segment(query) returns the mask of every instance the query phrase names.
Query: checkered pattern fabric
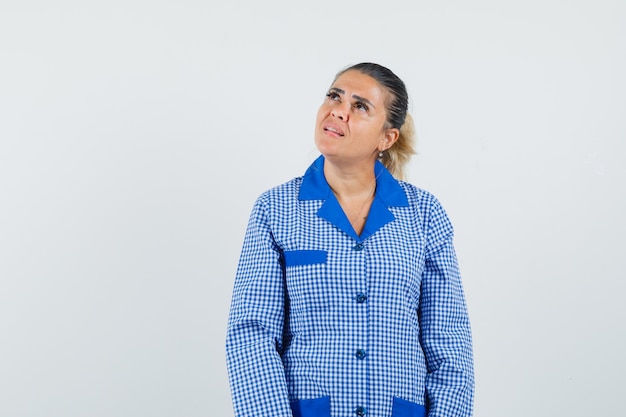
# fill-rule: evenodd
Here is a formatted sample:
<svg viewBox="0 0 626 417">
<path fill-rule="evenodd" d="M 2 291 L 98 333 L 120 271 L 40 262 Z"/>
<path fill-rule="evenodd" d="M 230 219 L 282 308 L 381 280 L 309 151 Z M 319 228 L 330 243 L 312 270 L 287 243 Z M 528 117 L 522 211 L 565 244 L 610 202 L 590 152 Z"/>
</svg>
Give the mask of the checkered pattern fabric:
<svg viewBox="0 0 626 417">
<path fill-rule="evenodd" d="M 471 417 L 474 385 L 471 334 L 457 261 L 452 242 L 453 229 L 442 207 L 432 195 L 407 183 L 395 180 L 379 162 L 375 166 L 377 181 L 376 194 L 363 232 L 357 236 L 323 177 L 324 158 L 320 156 L 303 175 L 262 194 L 254 206 L 245 238 L 235 281 L 226 342 L 227 360 L 236 417 L 420 417 Z"/>
</svg>

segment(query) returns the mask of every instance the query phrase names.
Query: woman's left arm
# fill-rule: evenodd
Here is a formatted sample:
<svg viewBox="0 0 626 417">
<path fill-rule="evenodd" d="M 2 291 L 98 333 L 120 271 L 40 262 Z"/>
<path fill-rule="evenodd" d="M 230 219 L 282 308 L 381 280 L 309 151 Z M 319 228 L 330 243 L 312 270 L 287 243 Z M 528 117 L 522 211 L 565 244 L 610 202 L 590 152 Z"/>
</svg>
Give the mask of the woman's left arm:
<svg viewBox="0 0 626 417">
<path fill-rule="evenodd" d="M 420 304 L 418 312 L 420 323 L 420 342 L 425 355 L 427 368 L 426 389 L 429 417 L 468 417 L 472 415 L 474 390 L 473 356 L 471 331 L 457 259 L 453 245 L 453 230 L 445 212 L 437 201 L 433 206 L 427 229 L 428 235 L 426 253 L 425 268 L 422 278 Z"/>
</svg>

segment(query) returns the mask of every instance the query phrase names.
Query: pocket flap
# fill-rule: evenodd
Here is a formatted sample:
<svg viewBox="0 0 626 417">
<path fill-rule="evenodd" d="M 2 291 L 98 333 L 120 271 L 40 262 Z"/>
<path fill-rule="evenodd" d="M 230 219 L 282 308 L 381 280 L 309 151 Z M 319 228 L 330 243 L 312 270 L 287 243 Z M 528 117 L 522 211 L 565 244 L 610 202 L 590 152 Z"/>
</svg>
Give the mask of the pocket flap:
<svg viewBox="0 0 626 417">
<path fill-rule="evenodd" d="M 426 415 L 426 411 L 425 407 L 419 404 L 396 397 L 394 397 L 393 402 L 392 417 L 423 417 Z"/>
<path fill-rule="evenodd" d="M 291 406 L 293 417 L 330 417 L 330 397 L 327 396 L 313 399 L 308 399 L 291 402 Z"/>
<path fill-rule="evenodd" d="M 285 266 L 289 266 L 308 265 L 313 264 L 322 264 L 326 263 L 327 259 L 327 252 L 320 250 L 294 250 L 290 251 L 284 251 Z"/>
</svg>

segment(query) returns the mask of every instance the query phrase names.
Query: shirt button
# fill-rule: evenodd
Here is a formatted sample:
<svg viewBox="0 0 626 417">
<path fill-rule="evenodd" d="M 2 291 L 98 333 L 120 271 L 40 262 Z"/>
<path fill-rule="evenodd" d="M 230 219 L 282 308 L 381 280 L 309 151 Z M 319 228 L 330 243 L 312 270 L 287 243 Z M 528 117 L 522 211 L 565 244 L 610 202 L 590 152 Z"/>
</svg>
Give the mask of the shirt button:
<svg viewBox="0 0 626 417">
<path fill-rule="evenodd" d="M 358 243 L 360 244 L 355 245 L 352 249 L 356 251 L 360 251 L 363 250 L 364 246 L 362 243 Z"/>
<path fill-rule="evenodd" d="M 356 297 L 357 304 L 358 303 L 364 303 L 367 299 L 367 295 L 363 293 L 358 293 Z"/>
<path fill-rule="evenodd" d="M 359 349 L 356 351 L 356 355 L 357 359 L 362 360 L 366 357 L 366 351 L 363 349 Z"/>
<path fill-rule="evenodd" d="M 355 411 L 355 414 L 360 417 L 362 417 L 366 415 L 366 411 L 365 407 L 361 406 L 358 406 Z"/>
</svg>

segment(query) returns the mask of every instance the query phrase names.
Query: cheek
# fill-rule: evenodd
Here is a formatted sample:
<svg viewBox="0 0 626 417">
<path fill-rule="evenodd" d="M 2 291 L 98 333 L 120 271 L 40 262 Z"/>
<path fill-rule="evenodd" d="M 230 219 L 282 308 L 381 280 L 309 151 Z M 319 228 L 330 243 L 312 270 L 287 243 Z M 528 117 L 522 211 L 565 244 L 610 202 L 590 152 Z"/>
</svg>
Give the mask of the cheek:
<svg viewBox="0 0 626 417">
<path fill-rule="evenodd" d="M 321 132 L 321 126 L 323 122 L 326 118 L 325 113 L 323 110 L 323 106 L 321 106 L 318 111 L 316 116 L 316 120 L 314 128 L 314 138 L 316 143 L 318 143 L 320 138 Z"/>
<path fill-rule="evenodd" d="M 326 118 L 329 113 L 329 110 L 327 105 L 322 104 L 319 108 L 317 112 L 316 119 L 317 122 L 320 123 Z"/>
</svg>

